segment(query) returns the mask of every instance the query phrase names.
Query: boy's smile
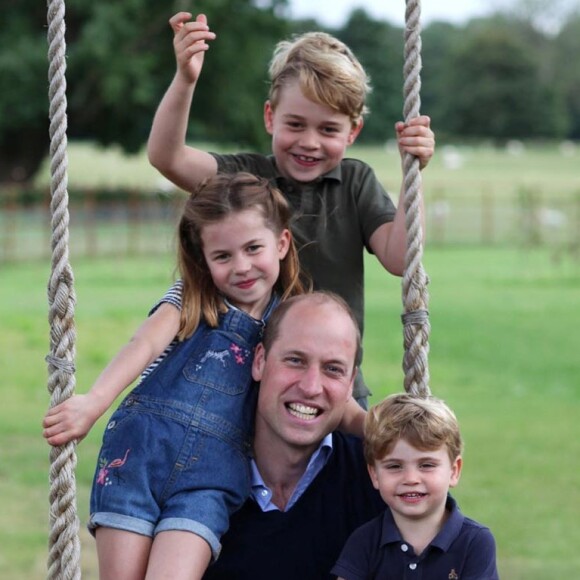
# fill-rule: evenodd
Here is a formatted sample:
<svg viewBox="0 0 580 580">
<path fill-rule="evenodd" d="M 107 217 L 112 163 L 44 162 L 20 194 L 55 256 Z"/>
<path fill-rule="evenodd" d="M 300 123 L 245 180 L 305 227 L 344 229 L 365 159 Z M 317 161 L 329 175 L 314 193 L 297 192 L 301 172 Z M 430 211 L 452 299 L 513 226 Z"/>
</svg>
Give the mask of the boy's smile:
<svg viewBox="0 0 580 580">
<path fill-rule="evenodd" d="M 305 97 L 297 80 L 281 88 L 279 101 L 274 111 L 269 101 L 266 103 L 264 113 L 265 126 L 272 139 L 272 149 L 279 171 L 285 176 L 299 182 L 311 182 L 335 168 L 343 159 L 347 147 L 353 143 L 362 127 L 362 122 L 354 128 L 348 116 Z"/>
</svg>

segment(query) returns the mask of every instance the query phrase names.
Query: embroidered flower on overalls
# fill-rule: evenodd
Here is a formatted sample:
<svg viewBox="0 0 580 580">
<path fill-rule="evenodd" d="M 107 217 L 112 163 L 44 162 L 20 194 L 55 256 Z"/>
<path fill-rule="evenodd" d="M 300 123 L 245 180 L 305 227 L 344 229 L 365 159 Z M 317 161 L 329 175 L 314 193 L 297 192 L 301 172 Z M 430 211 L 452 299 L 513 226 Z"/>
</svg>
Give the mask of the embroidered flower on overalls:
<svg viewBox="0 0 580 580">
<path fill-rule="evenodd" d="M 113 483 L 109 477 L 110 469 L 118 469 L 126 463 L 128 455 L 131 449 L 129 447 L 125 453 L 124 457 L 115 459 L 110 462 L 105 458 L 101 458 L 99 461 L 100 468 L 98 473 L 96 482 L 101 485 L 110 485 Z M 116 473 L 118 480 L 120 477 L 118 473 Z"/>
<path fill-rule="evenodd" d="M 234 358 L 235 362 L 239 365 L 243 365 L 246 361 L 251 352 L 246 349 L 244 349 L 233 343 L 230 345 L 230 349 L 234 354 Z"/>
</svg>

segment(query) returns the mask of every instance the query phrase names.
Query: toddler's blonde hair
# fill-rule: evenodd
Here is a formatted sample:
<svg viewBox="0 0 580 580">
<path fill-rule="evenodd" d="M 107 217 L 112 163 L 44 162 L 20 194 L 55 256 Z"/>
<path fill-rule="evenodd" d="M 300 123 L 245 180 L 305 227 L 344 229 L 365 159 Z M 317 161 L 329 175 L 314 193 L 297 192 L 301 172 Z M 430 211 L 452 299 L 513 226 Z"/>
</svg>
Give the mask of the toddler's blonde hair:
<svg viewBox="0 0 580 580">
<path fill-rule="evenodd" d="M 461 454 L 463 447 L 458 422 L 454 413 L 443 401 L 435 397 L 419 398 L 406 393 L 392 395 L 370 409 L 365 420 L 364 433 L 365 433 L 364 450 L 366 463 L 372 465 L 390 453 L 398 441 L 403 439 L 418 449 L 428 451 L 446 446 L 451 463 Z"/>
</svg>

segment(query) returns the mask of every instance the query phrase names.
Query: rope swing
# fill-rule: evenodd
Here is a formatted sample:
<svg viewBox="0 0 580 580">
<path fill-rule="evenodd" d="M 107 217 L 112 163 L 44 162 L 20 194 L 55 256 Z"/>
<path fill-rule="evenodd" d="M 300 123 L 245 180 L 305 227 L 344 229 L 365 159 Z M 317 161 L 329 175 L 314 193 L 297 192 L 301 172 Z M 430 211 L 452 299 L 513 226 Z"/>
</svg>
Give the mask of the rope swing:
<svg viewBox="0 0 580 580">
<path fill-rule="evenodd" d="M 74 309 L 76 301 L 73 274 L 69 262 L 69 233 L 67 154 L 66 81 L 65 77 L 66 61 L 65 24 L 64 20 L 65 10 L 64 0 L 48 0 L 48 6 L 49 114 L 50 121 L 51 193 L 52 265 L 48 288 L 50 335 L 50 351 L 46 358 L 48 369 L 48 390 L 51 395 L 50 407 L 55 406 L 72 396 L 75 386 L 75 340 Z M 62 446 L 50 448 L 50 525 L 48 567 L 47 578 L 57 580 L 80 579 L 80 558 L 79 523 L 76 506 L 76 442 L 71 442 Z"/>
<path fill-rule="evenodd" d="M 423 245 L 423 233 L 421 223 L 421 176 L 418 158 L 405 152 L 403 161 L 404 187 L 403 191 L 407 234 L 407 247 L 405 259 L 405 270 L 402 283 L 402 294 L 404 310 L 402 317 L 405 349 L 403 363 L 405 391 L 413 395 L 424 397 L 430 396 L 428 360 L 430 324 L 428 310 L 428 277 L 422 265 Z M 404 77 L 404 106 L 403 111 L 405 123 L 420 114 L 420 86 L 421 55 L 420 18 L 421 9 L 420 0 L 407 0 L 405 16 Z"/>
</svg>

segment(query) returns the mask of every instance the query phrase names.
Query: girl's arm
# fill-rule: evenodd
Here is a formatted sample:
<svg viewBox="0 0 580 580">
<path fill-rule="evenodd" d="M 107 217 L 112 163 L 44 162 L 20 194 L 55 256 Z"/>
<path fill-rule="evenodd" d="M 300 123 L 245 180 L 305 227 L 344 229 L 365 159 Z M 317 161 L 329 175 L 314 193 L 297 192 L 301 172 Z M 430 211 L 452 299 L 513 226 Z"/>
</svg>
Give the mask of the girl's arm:
<svg viewBox="0 0 580 580">
<path fill-rule="evenodd" d="M 340 431 L 363 438 L 364 433 L 363 432 L 364 422 L 366 415 L 366 411 L 357 403 L 352 396 L 347 403 L 343 417 L 339 427 Z"/>
<path fill-rule="evenodd" d="M 62 403 L 50 409 L 46 414 L 43 421 L 43 435 L 50 445 L 63 445 L 75 439 L 79 440 L 85 437 L 94 424 L 107 410 L 121 392 L 135 381 L 140 375 L 165 349 L 175 337 L 179 329 L 180 315 L 179 309 L 169 303 L 162 303 L 156 311 L 142 323 L 128 344 L 124 346 L 101 373 L 87 394 L 73 396 Z"/>
<path fill-rule="evenodd" d="M 191 191 L 205 179 L 217 174 L 217 161 L 207 152 L 186 145 L 186 137 L 190 110 L 195 89 L 203 66 L 204 54 L 209 47 L 207 43 L 215 38 L 215 34 L 209 30 L 205 16 L 199 14 L 195 21 L 191 21 L 192 15 L 186 12 L 180 12 L 169 20 L 174 33 L 174 48 L 177 65 L 177 71 L 155 114 L 147 146 L 148 157 L 151 164 L 177 186 L 187 191 Z"/>
</svg>

